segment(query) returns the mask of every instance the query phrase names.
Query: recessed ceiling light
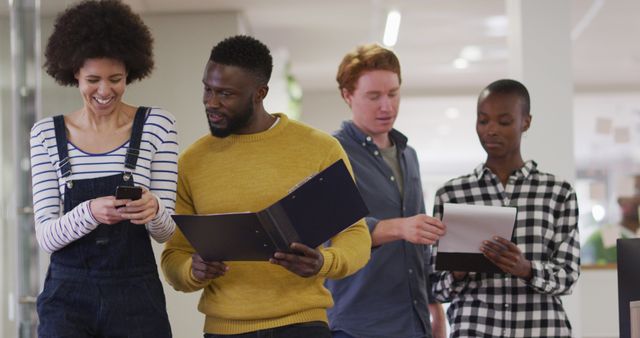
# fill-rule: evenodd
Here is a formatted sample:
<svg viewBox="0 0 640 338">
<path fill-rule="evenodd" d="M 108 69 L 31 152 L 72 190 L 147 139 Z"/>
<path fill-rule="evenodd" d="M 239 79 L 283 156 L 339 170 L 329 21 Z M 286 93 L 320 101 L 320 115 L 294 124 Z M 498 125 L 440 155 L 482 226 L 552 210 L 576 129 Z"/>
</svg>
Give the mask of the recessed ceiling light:
<svg viewBox="0 0 640 338">
<path fill-rule="evenodd" d="M 479 61 L 483 58 L 483 52 L 481 48 L 477 46 L 471 45 L 470 46 L 466 46 L 462 49 L 460 53 L 460 57 L 472 62 Z"/>
<path fill-rule="evenodd" d="M 486 32 L 487 35 L 493 37 L 502 37 L 507 35 L 508 22 L 508 18 L 502 14 L 498 16 L 494 16 L 490 17 L 485 20 Z"/>
<path fill-rule="evenodd" d="M 388 47 L 392 47 L 396 44 L 398 36 L 400 23 L 401 19 L 401 15 L 399 11 L 393 10 L 388 13 L 385 28 L 383 39 L 383 44 Z"/>
<path fill-rule="evenodd" d="M 458 58 L 453 61 L 453 67 L 457 69 L 464 69 L 468 67 L 469 65 L 469 61 L 463 58 Z"/>
<path fill-rule="evenodd" d="M 448 107 L 445 112 L 445 116 L 450 119 L 456 119 L 458 118 L 460 114 L 458 109 L 453 107 Z"/>
<path fill-rule="evenodd" d="M 584 15 L 578 22 L 571 32 L 571 38 L 574 42 L 582 33 L 589 25 L 593 20 L 604 5 L 606 0 L 594 0 L 588 10 Z"/>
</svg>

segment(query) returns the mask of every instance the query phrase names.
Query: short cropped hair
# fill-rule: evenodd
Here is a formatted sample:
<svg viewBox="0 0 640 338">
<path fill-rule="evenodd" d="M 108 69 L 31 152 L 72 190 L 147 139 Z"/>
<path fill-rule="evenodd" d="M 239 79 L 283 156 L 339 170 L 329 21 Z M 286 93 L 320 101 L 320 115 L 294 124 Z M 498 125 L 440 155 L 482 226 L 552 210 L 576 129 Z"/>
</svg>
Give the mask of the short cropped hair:
<svg viewBox="0 0 640 338">
<path fill-rule="evenodd" d="M 338 69 L 336 78 L 340 91 L 345 89 L 350 93 L 354 92 L 357 81 L 363 72 L 375 70 L 386 70 L 396 73 L 401 84 L 401 76 L 400 63 L 396 55 L 390 50 L 375 44 L 360 45 L 354 50 L 345 55 Z"/>
<path fill-rule="evenodd" d="M 521 83 L 515 80 L 511 79 L 502 79 L 495 81 L 490 84 L 482 90 L 478 100 L 485 98 L 488 94 L 497 94 L 516 95 L 521 99 L 522 103 L 522 112 L 526 115 L 530 115 L 530 96 L 528 91 L 526 87 Z"/>
<path fill-rule="evenodd" d="M 77 86 L 78 82 L 75 75 L 84 64 L 87 59 L 100 58 L 114 59 L 123 63 L 127 72 L 126 84 L 142 79 L 149 75 L 153 69 L 153 39 L 149 29 L 144 23 L 139 15 L 134 13 L 129 6 L 118 0 L 105 0 L 99 1 L 87 0 L 68 8 L 56 18 L 54 29 L 46 44 L 44 69 L 58 83 L 65 86 Z"/>
<path fill-rule="evenodd" d="M 250 36 L 242 35 L 236 35 L 223 40 L 213 47 L 210 54 L 209 60 L 220 64 L 239 67 L 255 75 L 257 81 L 261 84 L 266 85 L 270 79 L 273 67 L 273 60 L 269 48 L 264 44 L 258 40 Z"/>
</svg>

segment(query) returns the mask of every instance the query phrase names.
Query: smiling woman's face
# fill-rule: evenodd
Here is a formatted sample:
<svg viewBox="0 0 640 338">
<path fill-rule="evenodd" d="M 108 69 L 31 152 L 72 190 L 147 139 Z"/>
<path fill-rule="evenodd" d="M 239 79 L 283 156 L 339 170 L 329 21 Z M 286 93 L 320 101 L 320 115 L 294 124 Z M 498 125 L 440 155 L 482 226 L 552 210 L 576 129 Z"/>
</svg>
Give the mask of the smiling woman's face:
<svg viewBox="0 0 640 338">
<path fill-rule="evenodd" d="M 87 110 L 97 115 L 108 115 L 114 112 L 121 102 L 126 88 L 126 83 L 127 73 L 124 64 L 118 60 L 103 58 L 97 59 L 87 59 L 75 75 L 78 82 L 78 86 Z"/>
</svg>

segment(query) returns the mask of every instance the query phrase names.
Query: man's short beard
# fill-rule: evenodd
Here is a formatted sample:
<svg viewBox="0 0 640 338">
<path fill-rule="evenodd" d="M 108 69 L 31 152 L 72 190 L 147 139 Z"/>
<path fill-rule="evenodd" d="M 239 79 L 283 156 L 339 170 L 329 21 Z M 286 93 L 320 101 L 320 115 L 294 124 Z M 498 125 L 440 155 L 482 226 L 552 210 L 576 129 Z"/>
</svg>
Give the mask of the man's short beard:
<svg viewBox="0 0 640 338">
<path fill-rule="evenodd" d="M 228 122 L 227 128 L 220 128 L 216 127 L 209 121 L 209 126 L 211 134 L 216 137 L 221 138 L 225 138 L 243 128 L 246 127 L 249 122 L 253 116 L 254 110 L 254 106 L 252 101 L 249 101 L 249 103 L 244 111 L 243 111 L 238 115 L 232 118 L 227 116 Z"/>
<path fill-rule="evenodd" d="M 228 128 L 219 128 L 215 127 L 210 123 L 209 122 L 209 126 L 211 134 L 216 137 L 220 138 L 224 138 L 229 136 L 233 132 Z"/>
</svg>

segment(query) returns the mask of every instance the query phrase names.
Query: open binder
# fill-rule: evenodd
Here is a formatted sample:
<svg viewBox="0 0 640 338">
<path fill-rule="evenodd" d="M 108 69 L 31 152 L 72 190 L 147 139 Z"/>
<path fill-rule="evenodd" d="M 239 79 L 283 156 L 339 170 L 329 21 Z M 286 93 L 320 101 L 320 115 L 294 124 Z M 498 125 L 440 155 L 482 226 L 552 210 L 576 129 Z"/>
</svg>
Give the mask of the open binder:
<svg viewBox="0 0 640 338">
<path fill-rule="evenodd" d="M 368 214 L 368 210 L 343 160 L 339 160 L 322 171 L 301 182 L 278 202 L 258 212 L 233 213 L 200 215 L 172 215 L 174 220 L 187 239 L 202 258 L 208 261 L 261 261 L 270 259 L 277 250 L 289 252 L 291 242 L 299 242 L 313 248 L 317 247 Z"/>
</svg>

